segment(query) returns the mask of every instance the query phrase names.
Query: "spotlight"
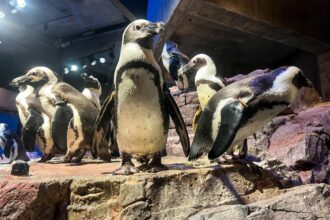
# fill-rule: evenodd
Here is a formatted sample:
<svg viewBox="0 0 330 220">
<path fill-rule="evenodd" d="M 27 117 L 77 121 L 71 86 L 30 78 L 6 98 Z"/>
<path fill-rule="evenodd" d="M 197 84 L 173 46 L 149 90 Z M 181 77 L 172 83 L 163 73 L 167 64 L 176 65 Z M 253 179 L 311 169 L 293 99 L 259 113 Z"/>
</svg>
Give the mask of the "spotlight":
<svg viewBox="0 0 330 220">
<path fill-rule="evenodd" d="M 26 1 L 24 0 L 17 0 L 16 2 L 18 7 L 23 8 L 26 6 Z"/>
<path fill-rule="evenodd" d="M 72 64 L 70 70 L 75 72 L 76 71 L 78 70 L 78 66 L 74 64 L 73 66 Z"/>
<path fill-rule="evenodd" d="M 91 63 L 92 66 L 95 66 L 96 64 L 96 60 L 92 60 Z"/>
<path fill-rule="evenodd" d="M 88 68 L 87 67 L 87 64 L 86 64 L 81 67 L 84 69 Z"/>
<path fill-rule="evenodd" d="M 105 63 L 106 61 L 107 60 L 103 57 L 102 56 L 99 60 L 100 63 Z"/>
<path fill-rule="evenodd" d="M 6 15 L 4 12 L 0 11 L 0 18 L 4 18 Z"/>
<path fill-rule="evenodd" d="M 67 74 L 69 73 L 69 68 L 65 67 L 64 69 L 64 73 Z"/>
</svg>

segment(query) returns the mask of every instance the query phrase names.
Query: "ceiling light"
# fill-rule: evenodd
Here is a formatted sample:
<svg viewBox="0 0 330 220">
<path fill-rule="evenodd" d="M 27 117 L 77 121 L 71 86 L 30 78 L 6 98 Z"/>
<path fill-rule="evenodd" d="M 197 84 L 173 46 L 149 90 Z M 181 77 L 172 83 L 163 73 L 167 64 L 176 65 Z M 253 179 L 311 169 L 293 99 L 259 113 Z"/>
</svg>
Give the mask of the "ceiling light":
<svg viewBox="0 0 330 220">
<path fill-rule="evenodd" d="M 4 12 L 0 11 L 0 18 L 4 18 L 6 15 Z"/>
<path fill-rule="evenodd" d="M 76 65 L 71 65 L 71 66 L 70 70 L 73 71 L 77 71 L 78 70 L 78 66 Z"/>
<path fill-rule="evenodd" d="M 94 66 L 96 65 L 96 60 L 92 60 L 94 61 L 91 61 L 91 65 Z"/>
<path fill-rule="evenodd" d="M 2 44 L 2 40 L 0 40 L 0 46 Z"/>
<path fill-rule="evenodd" d="M 16 2 L 18 7 L 23 8 L 26 6 L 26 1 L 24 0 L 17 0 Z"/>
<path fill-rule="evenodd" d="M 81 67 L 84 69 L 88 68 L 87 67 L 87 64 L 86 64 Z"/>
<path fill-rule="evenodd" d="M 69 73 L 69 68 L 65 67 L 64 69 L 64 73 L 67 74 Z"/>
<path fill-rule="evenodd" d="M 11 12 L 13 14 L 17 14 L 18 12 L 19 11 L 15 8 L 16 9 L 12 9 Z"/>
<path fill-rule="evenodd" d="M 106 61 L 107 60 L 103 57 L 102 56 L 99 60 L 100 63 L 105 63 Z"/>
</svg>

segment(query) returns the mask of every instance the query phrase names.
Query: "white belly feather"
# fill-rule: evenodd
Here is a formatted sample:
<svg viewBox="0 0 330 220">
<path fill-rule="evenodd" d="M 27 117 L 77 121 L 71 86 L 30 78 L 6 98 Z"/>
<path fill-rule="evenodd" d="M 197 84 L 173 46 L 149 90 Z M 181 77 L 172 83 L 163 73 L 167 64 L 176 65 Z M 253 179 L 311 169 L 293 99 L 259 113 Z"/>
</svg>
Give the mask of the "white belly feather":
<svg viewBox="0 0 330 220">
<path fill-rule="evenodd" d="M 164 130 L 163 118 L 159 101 L 159 92 L 153 81 L 154 76 L 150 73 L 146 74 L 146 70 L 141 68 L 137 70 L 129 70 L 124 73 L 122 81 L 119 85 L 118 90 L 118 96 L 117 119 L 118 121 L 117 136 L 118 145 L 121 151 L 131 154 L 140 155 L 146 155 L 152 153 L 158 152 L 164 149 L 167 137 L 167 131 Z"/>
</svg>

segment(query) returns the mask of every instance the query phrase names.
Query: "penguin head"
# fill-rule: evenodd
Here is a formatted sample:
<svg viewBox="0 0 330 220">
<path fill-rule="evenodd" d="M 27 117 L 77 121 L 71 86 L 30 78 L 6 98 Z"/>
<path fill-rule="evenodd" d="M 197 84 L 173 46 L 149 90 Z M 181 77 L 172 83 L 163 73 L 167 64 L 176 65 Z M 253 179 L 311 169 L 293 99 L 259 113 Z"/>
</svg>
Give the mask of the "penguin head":
<svg viewBox="0 0 330 220">
<path fill-rule="evenodd" d="M 208 55 L 204 54 L 198 54 L 191 59 L 188 64 L 183 67 L 181 72 L 183 73 L 181 74 L 187 73 L 193 70 L 197 71 L 196 76 L 196 78 L 206 78 L 206 79 L 211 76 L 215 76 L 216 74 L 216 67 L 213 61 Z"/>
<path fill-rule="evenodd" d="M 46 67 L 35 67 L 28 71 L 25 75 L 18 77 L 14 79 L 9 83 L 12 85 L 16 85 L 14 84 L 21 86 L 26 85 L 30 85 L 34 87 L 35 88 L 51 83 L 55 83 L 61 80 L 58 74 Z"/>
<path fill-rule="evenodd" d="M 165 24 L 162 22 L 154 22 L 154 23 L 143 19 L 139 19 L 132 22 L 128 25 L 124 31 L 123 36 L 123 44 L 131 43 L 131 42 L 139 44 L 142 47 L 148 49 L 152 49 L 153 43 L 153 37 L 158 34 L 162 32 L 165 28 Z"/>
<path fill-rule="evenodd" d="M 287 67 L 282 67 L 275 70 L 270 74 L 276 75 L 275 76 L 275 78 L 273 82 L 272 90 L 274 90 L 280 92 L 284 91 L 288 91 L 290 95 L 290 101 L 292 101 L 296 96 L 298 91 L 304 88 L 309 87 L 307 88 L 312 88 L 313 86 L 310 80 L 305 77 L 302 71 L 298 68 L 294 66 L 291 66 Z"/>
<path fill-rule="evenodd" d="M 87 88 L 97 89 L 97 90 L 101 88 L 101 85 L 97 78 L 94 77 L 94 76 L 86 74 L 87 73 L 82 73 L 81 76 L 83 80 L 84 84 L 84 87 Z"/>
</svg>

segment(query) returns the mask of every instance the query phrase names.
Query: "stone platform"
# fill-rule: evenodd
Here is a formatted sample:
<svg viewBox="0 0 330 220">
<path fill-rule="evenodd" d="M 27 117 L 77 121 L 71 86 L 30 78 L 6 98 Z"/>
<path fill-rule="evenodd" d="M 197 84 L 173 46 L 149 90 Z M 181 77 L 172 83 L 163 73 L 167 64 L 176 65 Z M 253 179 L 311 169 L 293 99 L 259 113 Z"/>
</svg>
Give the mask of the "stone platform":
<svg viewBox="0 0 330 220">
<path fill-rule="evenodd" d="M 149 218 L 158 219 L 185 219 L 207 208 L 217 207 L 221 205 L 247 204 L 279 194 L 278 182 L 265 171 L 252 164 L 248 165 L 238 164 L 219 167 L 205 162 L 206 167 L 194 168 L 186 164 L 186 158 L 165 157 L 163 163 L 168 166 L 170 170 L 157 173 L 140 173 L 130 176 L 114 176 L 111 172 L 121 164 L 117 161 L 110 163 L 103 163 L 99 161 L 88 161 L 78 165 L 70 164 L 31 163 L 29 177 L 15 177 L 9 175 L 10 165 L 0 165 L 0 218 L 19 219 L 145 219 Z"/>
</svg>

